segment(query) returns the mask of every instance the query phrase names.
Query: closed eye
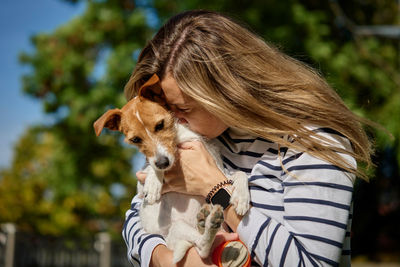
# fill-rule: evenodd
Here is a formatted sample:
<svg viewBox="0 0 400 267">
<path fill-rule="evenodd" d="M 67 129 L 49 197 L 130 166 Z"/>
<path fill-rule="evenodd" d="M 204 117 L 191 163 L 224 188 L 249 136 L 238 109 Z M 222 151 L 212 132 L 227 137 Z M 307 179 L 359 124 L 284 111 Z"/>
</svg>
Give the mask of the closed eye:
<svg viewBox="0 0 400 267">
<path fill-rule="evenodd" d="M 170 108 L 173 112 L 186 113 L 191 112 L 191 108 L 189 107 L 182 107 L 182 106 L 180 107 L 176 105 L 172 104 L 171 106 L 170 104 Z"/>
<path fill-rule="evenodd" d="M 130 141 L 133 143 L 138 144 L 142 142 L 142 139 L 141 138 L 136 136 L 136 137 L 131 138 Z"/>
<path fill-rule="evenodd" d="M 164 127 L 164 120 L 161 120 L 160 122 L 156 124 L 155 128 L 155 132 L 157 132 L 163 129 Z"/>
<path fill-rule="evenodd" d="M 187 113 L 191 110 L 188 108 L 177 108 L 177 112 L 178 111 L 182 113 Z"/>
</svg>

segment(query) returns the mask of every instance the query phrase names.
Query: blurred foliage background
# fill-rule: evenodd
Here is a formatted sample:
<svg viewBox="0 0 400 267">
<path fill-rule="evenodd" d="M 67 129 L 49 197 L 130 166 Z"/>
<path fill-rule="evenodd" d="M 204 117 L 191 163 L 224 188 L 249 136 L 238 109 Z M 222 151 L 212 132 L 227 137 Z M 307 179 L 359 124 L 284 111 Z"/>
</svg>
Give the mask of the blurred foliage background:
<svg viewBox="0 0 400 267">
<path fill-rule="evenodd" d="M 41 101 L 44 112 L 54 117 L 54 122 L 28 128 L 16 145 L 12 165 L 0 171 L 0 222 L 15 222 L 21 230 L 46 235 L 77 237 L 90 236 L 100 231 L 109 231 L 119 238 L 126 210 L 135 191 L 136 182 L 132 168 L 132 159 L 136 154 L 136 149 L 123 145 L 120 134 L 109 132 L 96 138 L 91 124 L 108 108 L 122 106 L 126 101 L 123 96 L 123 87 L 129 78 L 141 49 L 145 43 L 169 17 L 181 11 L 200 8 L 220 11 L 242 22 L 266 40 L 273 43 L 286 53 L 318 69 L 338 92 L 353 111 L 384 126 L 395 138 L 378 129 L 368 129 L 370 136 L 376 139 L 377 151 L 374 159 L 377 166 L 369 183 L 358 180 L 354 196 L 355 208 L 353 221 L 352 242 L 353 257 L 363 255 L 369 259 L 400 261 L 400 184 L 399 179 L 400 139 L 400 2 L 386 0 L 321 1 L 313 0 L 184 0 L 63 0 L 68 4 L 86 1 L 86 11 L 51 33 L 32 36 L 31 41 L 35 49 L 32 53 L 21 52 L 20 62 L 31 69 L 23 78 L 23 93 Z"/>
</svg>

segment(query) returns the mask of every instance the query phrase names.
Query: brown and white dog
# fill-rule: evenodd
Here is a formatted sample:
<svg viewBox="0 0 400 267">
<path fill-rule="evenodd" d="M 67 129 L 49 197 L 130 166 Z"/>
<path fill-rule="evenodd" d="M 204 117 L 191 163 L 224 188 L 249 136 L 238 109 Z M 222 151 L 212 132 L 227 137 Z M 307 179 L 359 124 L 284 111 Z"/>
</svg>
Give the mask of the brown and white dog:
<svg viewBox="0 0 400 267">
<path fill-rule="evenodd" d="M 175 163 L 175 155 L 178 143 L 196 140 L 201 140 L 215 160 L 219 168 L 223 171 L 222 161 L 217 150 L 200 136 L 177 122 L 169 111 L 163 97 L 158 75 L 154 75 L 140 88 L 138 96 L 131 100 L 123 108 L 109 110 L 94 123 L 94 128 L 97 136 L 99 136 L 103 128 L 122 132 L 125 136 L 125 142 L 136 145 L 148 160 L 149 166 L 144 170 L 147 174 L 144 185 L 138 184 L 138 194 L 144 197 L 140 211 L 140 219 L 145 232 L 162 235 L 165 239 L 168 247 L 174 251 L 174 263 L 180 261 L 190 247 L 195 246 L 203 259 L 208 256 L 216 234 L 223 221 L 223 210 L 219 205 L 213 206 L 205 203 L 204 198 L 200 196 L 180 194 L 172 192 L 161 195 L 164 176 L 164 172 L 170 169 Z M 231 175 L 224 173 L 233 180 L 231 202 L 238 214 L 243 215 L 248 211 L 250 199 L 247 178 L 243 172 L 236 172 Z"/>
</svg>

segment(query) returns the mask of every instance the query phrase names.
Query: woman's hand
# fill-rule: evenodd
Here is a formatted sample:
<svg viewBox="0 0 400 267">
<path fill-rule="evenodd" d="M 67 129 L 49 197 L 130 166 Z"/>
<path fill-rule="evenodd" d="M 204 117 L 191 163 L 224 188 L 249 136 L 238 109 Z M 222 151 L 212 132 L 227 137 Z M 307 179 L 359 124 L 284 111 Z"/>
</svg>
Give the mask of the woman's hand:
<svg viewBox="0 0 400 267">
<path fill-rule="evenodd" d="M 206 196 L 213 187 L 227 178 L 223 174 L 218 168 L 214 160 L 204 146 L 200 141 L 192 141 L 190 142 L 186 142 L 179 145 L 178 149 L 176 162 L 172 169 L 165 173 L 163 189 L 163 193 L 174 191 L 186 194 Z M 145 174 L 139 171 L 137 174 L 139 181 L 144 182 Z"/>
<path fill-rule="evenodd" d="M 153 250 L 150 267 L 155 267 L 161 266 L 180 267 L 189 267 L 193 266 L 204 267 L 216 267 L 216 265 L 212 263 L 211 255 L 207 259 L 202 259 L 197 252 L 197 250 L 193 247 L 188 250 L 185 256 L 181 261 L 176 264 L 172 264 L 173 252 L 163 245 L 159 245 Z M 238 240 L 238 233 L 228 233 L 221 231 L 216 234 L 216 236 L 211 250 L 211 254 L 214 249 L 224 242 L 229 241 Z"/>
<path fill-rule="evenodd" d="M 173 251 L 169 249 L 164 245 L 158 245 L 153 251 L 151 261 L 149 266 L 152 267 L 190 267 L 194 266 L 203 267 L 216 267 L 216 265 L 212 263 L 211 258 L 202 259 L 199 255 L 194 247 L 190 248 L 187 252 L 185 256 L 181 261 L 176 264 L 173 264 Z"/>
<path fill-rule="evenodd" d="M 211 155 L 200 141 L 192 141 L 183 143 L 178 146 L 178 160 L 179 164 L 177 164 L 176 169 L 166 173 L 164 184 L 164 192 L 175 191 L 188 194 L 206 196 L 213 187 L 226 179 L 225 175 L 220 171 Z"/>
</svg>

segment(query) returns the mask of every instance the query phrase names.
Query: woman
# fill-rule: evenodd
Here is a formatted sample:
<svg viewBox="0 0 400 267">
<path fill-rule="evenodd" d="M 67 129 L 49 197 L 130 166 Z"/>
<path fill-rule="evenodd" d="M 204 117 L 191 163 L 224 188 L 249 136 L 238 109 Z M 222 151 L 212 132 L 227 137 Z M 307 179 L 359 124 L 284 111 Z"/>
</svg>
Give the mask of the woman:
<svg viewBox="0 0 400 267">
<path fill-rule="evenodd" d="M 247 173 L 251 198 L 251 208 L 244 217 L 238 217 L 230 206 L 224 210 L 225 222 L 249 248 L 254 265 L 289 266 L 350 265 L 349 235 L 351 224 L 351 204 L 353 183 L 356 175 L 366 178 L 364 171 L 357 167 L 357 162 L 370 165 L 371 146 L 361 126 L 362 119 L 353 114 L 344 104 L 340 98 L 314 70 L 287 56 L 246 29 L 225 16 L 210 11 L 189 11 L 171 18 L 145 47 L 140 55 L 135 69 L 124 91 L 128 100 L 134 97 L 139 87 L 155 73 L 160 77 L 164 96 L 172 111 L 181 123 L 186 123 L 193 130 L 213 140 L 220 147 L 225 167 L 230 171 L 240 170 Z M 167 178 L 165 190 L 206 196 L 214 186 L 227 179 L 216 167 L 200 143 L 190 142 L 181 145 L 179 152 L 184 179 L 175 179 L 172 172 Z M 164 266 L 171 255 L 161 237 L 143 233 L 138 216 L 139 199 L 134 198 L 127 214 L 123 235 L 127 243 L 129 259 L 143 266 Z M 185 266 L 210 266 L 209 261 L 201 261 L 195 250 L 191 248 L 181 264 Z M 233 239 L 235 235 L 222 235 L 226 239 Z M 138 173 L 138 178 L 143 179 L 145 175 Z"/>
</svg>

